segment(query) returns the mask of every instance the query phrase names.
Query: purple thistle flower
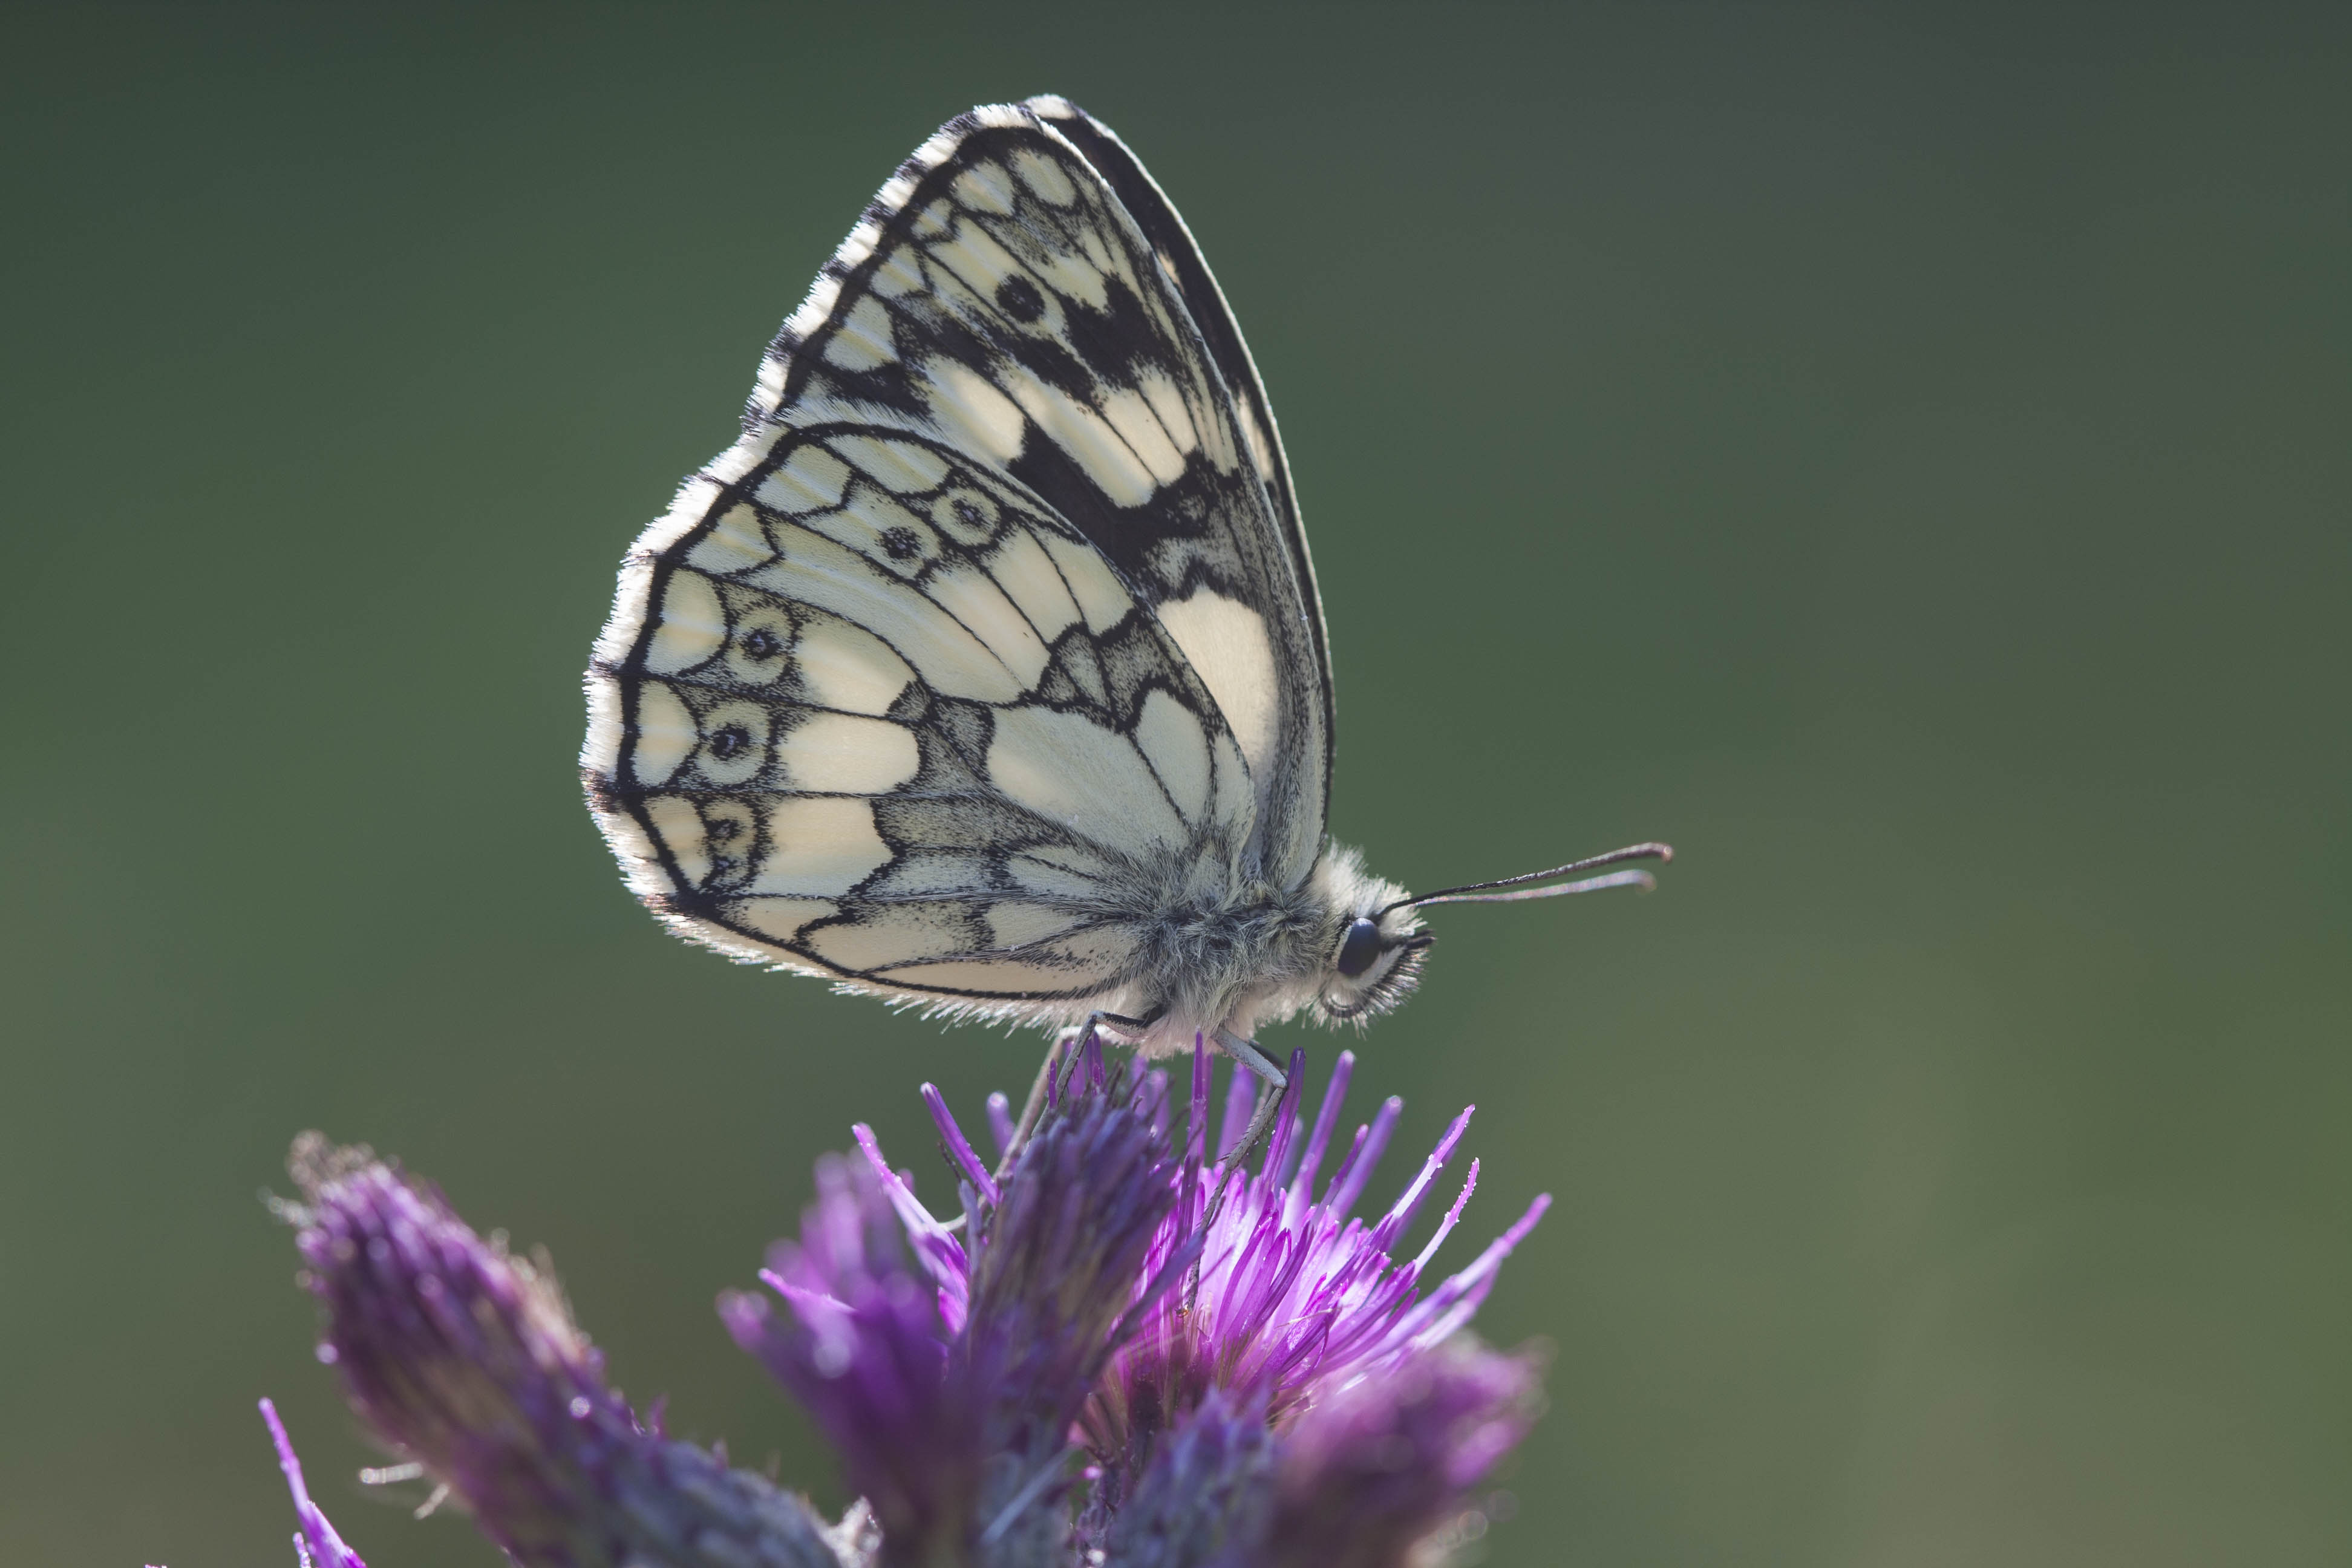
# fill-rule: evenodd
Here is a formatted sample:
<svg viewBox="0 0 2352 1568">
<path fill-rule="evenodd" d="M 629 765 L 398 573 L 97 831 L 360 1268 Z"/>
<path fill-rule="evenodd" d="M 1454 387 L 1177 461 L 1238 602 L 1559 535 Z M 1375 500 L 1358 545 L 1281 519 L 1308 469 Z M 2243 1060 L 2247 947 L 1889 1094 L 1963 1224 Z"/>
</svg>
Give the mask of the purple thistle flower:
<svg viewBox="0 0 2352 1568">
<path fill-rule="evenodd" d="M 1277 1428 L 1321 1396 L 1421 1361 L 1463 1329 L 1490 1290 L 1501 1262 L 1549 1207 L 1543 1195 L 1466 1268 L 1423 1295 L 1420 1280 L 1475 1190 L 1476 1162 L 1434 1236 L 1409 1260 L 1391 1254 L 1466 1129 L 1471 1110 L 1457 1117 L 1402 1196 L 1371 1223 L 1351 1215 L 1402 1110 L 1393 1098 L 1363 1127 L 1319 1196 L 1313 1186 L 1327 1158 L 1355 1058 L 1340 1055 L 1312 1126 L 1301 1139 L 1304 1052 L 1293 1053 L 1288 1090 L 1258 1170 L 1218 1176 L 1207 1160 L 1211 1058 L 1195 1050 L 1185 1154 L 1167 1154 L 1165 1077 L 1149 1074 L 1134 1092 L 1136 1114 L 1148 1115 L 1163 1153 L 1115 1172 L 1085 1161 L 1054 1175 L 1065 1226 L 1083 1226 L 1096 1209 L 1132 1220 L 1148 1211 L 1143 1188 L 1165 1194 L 1132 1275 L 1133 1296 L 1104 1359 L 1076 1420 L 1097 1472 L 1087 1534 L 1094 1537 L 1138 1484 L 1161 1437 L 1218 1388 Z M 950 1336 L 965 1327 L 958 1316 L 983 1272 L 884 1159 L 868 1129 L 856 1130 L 877 1187 L 887 1198 L 934 1283 L 942 1325 Z M 987 1227 L 992 1183 L 935 1089 L 925 1092 L 950 1162 L 962 1173 L 966 1211 Z M 1237 1142 L 1250 1110 L 1251 1081 L 1236 1073 L 1224 1112 L 1220 1152 Z M 1099 1045 L 1090 1041 L 1076 1072 L 1085 1089 L 1105 1083 Z M 1013 1184 L 1035 1167 L 1046 1132 L 1015 1162 Z"/>
<path fill-rule="evenodd" d="M 762 1277 L 792 1309 L 782 1316 L 760 1295 L 730 1291 L 719 1300 L 719 1315 L 731 1335 L 801 1401 L 838 1450 L 849 1483 L 872 1507 L 892 1562 L 918 1552 L 925 1542 L 960 1538 L 976 1502 L 982 1424 L 976 1390 L 949 1376 L 949 1341 L 963 1317 L 963 1280 L 939 1258 L 932 1286 L 917 1276 L 881 1182 L 865 1168 L 830 1155 L 817 1166 L 818 1198 L 804 1215 L 801 1241 L 779 1243 Z M 929 1248 L 941 1249 L 961 1268 L 963 1249 L 953 1235 L 935 1226 L 917 1238 L 917 1250 L 931 1262 Z"/>
<path fill-rule="evenodd" d="M 841 1450 L 848 1480 L 868 1499 L 882 1527 L 886 1563 L 964 1561 L 1040 1563 L 1063 1552 L 1071 1531 L 1061 1475 L 1074 1420 L 1135 1312 L 1139 1269 L 1180 1190 L 1158 1112 L 1162 1085 L 1106 1079 L 1096 1052 L 1086 1087 L 1043 1121 L 999 1186 L 929 1085 L 923 1089 L 962 1182 L 970 1249 L 916 1199 L 907 1177 L 888 1168 L 868 1127 L 855 1128 L 866 1165 L 831 1160 L 819 1166 L 819 1198 L 804 1217 L 801 1241 L 780 1243 L 763 1277 L 792 1310 L 778 1315 L 762 1297 L 730 1293 L 719 1305 L 730 1331 L 802 1400 Z M 1189 1252 L 1140 1288 L 1145 1300 L 1175 1281 Z"/>
<path fill-rule="evenodd" d="M 1254 1563 L 1272 1523 L 1274 1468 L 1277 1448 L 1261 1400 L 1213 1389 L 1158 1443 L 1130 1497 L 1104 1525 L 1093 1520 L 1106 1544 L 1105 1560 L 1122 1568 L 1192 1568 L 1195 1565 Z"/>
<path fill-rule="evenodd" d="M 1391 1097 L 1370 1123 L 1358 1127 L 1349 1151 L 1318 1196 L 1314 1192 L 1354 1067 L 1352 1052 L 1339 1057 L 1311 1129 L 1300 1143 L 1304 1052 L 1294 1052 L 1286 1096 L 1257 1172 L 1234 1174 L 1218 1191 L 1195 1184 L 1155 1239 L 1155 1255 L 1189 1244 L 1201 1247 L 1198 1272 L 1182 1289 L 1151 1304 L 1135 1338 L 1118 1352 L 1084 1416 L 1088 1446 L 1099 1463 L 1136 1471 L 1160 1432 L 1217 1386 L 1262 1399 L 1269 1420 L 1277 1425 L 1322 1392 L 1394 1369 L 1462 1330 L 1488 1293 L 1501 1263 L 1549 1206 L 1542 1195 L 1468 1267 L 1422 1296 L 1419 1283 L 1432 1258 L 1457 1224 L 1477 1179 L 1475 1160 L 1444 1219 L 1416 1257 L 1401 1262 L 1391 1253 L 1465 1131 L 1472 1110 L 1461 1112 L 1396 1203 L 1370 1225 L 1351 1215 L 1402 1114 L 1402 1101 Z M 1195 1055 L 1188 1170 L 1203 1163 L 1210 1082 L 1206 1055 Z M 1223 1139 L 1234 1142 L 1248 1109 L 1246 1084 L 1227 1098 Z"/>
<path fill-rule="evenodd" d="M 259 1408 L 268 1429 L 293 1500 L 299 1530 L 294 1538 L 300 1568 L 366 1568 L 362 1559 L 343 1542 L 308 1493 L 298 1458 L 272 1402 L 266 1398 L 259 1401 Z"/>
<path fill-rule="evenodd" d="M 1537 1402 L 1533 1363 L 1484 1350 L 1462 1331 L 1509 1250 L 1544 1212 L 1541 1198 L 1467 1268 L 1423 1292 L 1422 1278 L 1475 1186 L 1476 1163 L 1429 1244 L 1409 1259 L 1393 1250 L 1465 1133 L 1465 1110 L 1394 1205 L 1373 1220 L 1352 1215 L 1402 1109 L 1388 1100 L 1318 1192 L 1354 1059 L 1343 1054 L 1310 1128 L 1301 1116 L 1302 1053 L 1255 1171 L 1210 1158 L 1210 1058 L 1197 1050 L 1179 1134 L 1164 1072 L 1109 1071 L 1092 1039 L 1050 1084 L 1043 1118 L 997 1171 L 983 1163 L 934 1088 L 922 1089 L 959 1189 L 960 1219 L 936 1219 L 863 1125 L 854 1129 L 863 1159 L 827 1158 L 798 1240 L 777 1245 L 762 1277 L 781 1299 L 730 1292 L 719 1303 L 724 1325 L 811 1409 L 865 1500 L 832 1531 L 798 1499 L 643 1422 L 614 1390 L 548 1272 L 476 1236 L 432 1187 L 372 1157 L 306 1133 L 290 1162 L 306 1202 L 286 1205 L 327 1324 L 320 1352 L 376 1435 L 430 1473 L 523 1568 L 1399 1568 L 1478 1520 L 1469 1492 L 1524 1435 Z M 264 1402 L 296 1506 L 304 1568 L 365 1568 L 310 1499 L 289 1442 Z M 1251 1082 L 1230 1086 L 1218 1152 L 1229 1155 L 1251 1113 Z M 1007 1103 L 992 1096 L 987 1120 L 1002 1153 L 1016 1136 Z"/>
<path fill-rule="evenodd" d="M 971 1313 L 965 1336 L 974 1374 L 1001 1389 L 989 1440 L 1011 1463 L 1000 1484 L 1013 1494 L 1052 1483 L 1081 1408 L 1115 1350 L 1131 1333 L 1139 1310 L 1164 1296 L 1193 1258 L 1184 1246 L 1145 1276 L 1146 1258 L 1186 1185 L 1168 1151 L 1163 1118 L 1165 1077 L 1105 1082 L 1098 1048 L 1087 1062 L 1088 1090 L 1044 1120 L 1013 1163 L 1003 1184 L 1002 1203 L 974 1209 Z M 941 1104 L 937 1109 L 954 1146 L 970 1152 Z M 1008 1561 L 1027 1564 L 1043 1561 L 1034 1551 L 1014 1552 Z"/>
<path fill-rule="evenodd" d="M 326 1311 L 320 1359 L 337 1367 L 352 1406 L 384 1442 L 420 1463 L 472 1510 L 482 1529 L 525 1568 L 603 1568 L 648 1562 L 720 1568 L 842 1568 L 843 1559 L 804 1501 L 644 1423 L 604 1379 L 601 1357 L 575 1324 L 551 1275 L 478 1237 L 435 1190 L 357 1149 L 336 1150 L 315 1132 L 298 1140 L 289 1166 L 307 1201 L 288 1212 L 299 1226 L 298 1245 L 309 1266 L 304 1282 Z M 299 1484 L 289 1450 L 281 1448 L 291 1481 Z"/>
<path fill-rule="evenodd" d="M 1458 1341 L 1413 1353 L 1393 1367 L 1329 1393 L 1304 1410 L 1286 1433 L 1275 1470 L 1273 1521 L 1253 1563 L 1262 1568 L 1402 1568 L 1416 1546 L 1464 1511 L 1469 1492 L 1521 1438 L 1537 1413 L 1538 1370 L 1530 1356 L 1500 1354 Z"/>
</svg>

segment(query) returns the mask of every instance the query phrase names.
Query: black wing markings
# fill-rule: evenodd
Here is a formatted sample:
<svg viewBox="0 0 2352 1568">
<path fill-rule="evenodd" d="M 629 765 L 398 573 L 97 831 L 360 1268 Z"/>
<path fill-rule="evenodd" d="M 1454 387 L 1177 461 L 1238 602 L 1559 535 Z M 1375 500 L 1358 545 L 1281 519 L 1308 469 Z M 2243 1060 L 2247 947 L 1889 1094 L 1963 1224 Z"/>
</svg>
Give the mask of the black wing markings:
<svg viewBox="0 0 2352 1568">
<path fill-rule="evenodd" d="M 1319 592 L 1293 480 L 1269 398 L 1233 311 L 1184 220 L 1138 158 L 1110 129 L 1063 100 L 1039 100 L 1032 105 L 1072 142 L 1108 184 L 1173 278 L 1180 293 L 1226 384 L 1255 420 L 1265 443 L 1262 475 L 1281 526 L 1314 647 L 1318 686 L 1325 710 L 1325 783 L 1328 795 L 1335 746 L 1335 697 Z"/>
<path fill-rule="evenodd" d="M 758 777 L 773 761 L 742 780 L 698 783 L 699 742 L 658 782 L 636 776 L 643 690 L 658 682 L 686 703 L 698 728 L 725 703 L 756 702 L 770 715 L 763 746 L 772 745 L 795 715 L 814 711 L 870 716 L 811 703 L 798 694 L 721 672 L 740 620 L 768 600 L 805 619 L 811 607 L 789 596 L 691 563 L 694 548 L 740 506 L 751 504 L 766 530 L 816 530 L 757 499 L 760 485 L 800 447 L 842 431 L 828 426 L 793 432 L 773 446 L 759 467 L 709 497 L 700 520 L 659 550 L 646 592 L 647 613 L 625 659 L 599 672 L 618 680 L 625 699 L 625 730 L 612 778 L 590 779 L 601 805 L 628 813 L 656 848 L 668 885 L 666 908 L 853 979 L 877 980 L 945 995 L 1053 997 L 1084 995 L 1101 989 L 1100 976 L 1066 992 L 1004 992 L 900 982 L 888 972 L 928 963 L 1015 962 L 1033 971 L 1079 964 L 1078 959 L 1034 950 L 1118 923 L 1118 910 L 1073 902 L 1074 921 L 1045 940 L 1012 947 L 983 945 L 862 968 L 845 967 L 810 950 L 810 940 L 829 927 L 856 923 L 867 905 L 933 906 L 942 921 L 952 905 L 970 927 L 997 902 L 1042 900 L 1013 881 L 1011 859 L 1044 847 L 1121 859 L 1121 847 L 1080 837 L 982 784 L 991 705 L 940 695 L 917 673 L 888 710 L 893 721 L 918 733 L 922 763 L 914 779 L 880 795 L 783 788 Z M 813 921 L 786 942 L 729 916 L 729 903 L 772 847 L 759 801 L 785 797 L 866 798 L 890 857 L 835 899 L 841 914 Z M 1107 680 L 1101 702 L 1071 682 L 1062 700 L 1134 742 L 1148 694 L 1164 691 L 1208 731 L 1223 730 L 1214 704 L 1145 611 L 1131 604 L 1118 620 L 1094 633 L 1083 620 L 1064 628 L 1055 644 L 1063 652 L 1080 645 L 1126 676 Z M 968 808 L 967 837 L 988 845 L 986 877 L 963 899 L 883 889 L 915 858 L 941 850 L 938 814 L 924 813 L 923 832 L 883 808 L 950 803 Z M 728 624 L 696 664 L 656 673 L 647 668 L 673 578 L 688 572 L 712 584 Z M 906 577 L 913 585 L 953 564 L 989 570 L 982 557 L 1018 528 L 1053 528 L 1067 538 L 1076 532 L 1046 509 L 1001 508 L 990 538 L 977 545 L 942 537 L 938 555 Z M 707 870 L 691 875 L 650 813 L 651 803 L 662 796 L 693 798 L 702 824 Z M 1190 817 L 1147 748 L 1135 748 L 1177 821 Z M 966 456 L 941 447 L 942 475 L 931 490 L 944 494 L 962 479 Z M 954 756 L 962 787 L 938 788 L 940 749 Z M 1211 836 L 1216 824 L 1205 818 L 1194 825 L 1195 842 Z M 1077 590 L 1046 556 L 1074 603 Z M 1023 621 L 1042 641 L 1042 628 L 1024 612 Z M 914 669 L 907 649 L 893 652 Z"/>
<path fill-rule="evenodd" d="M 1251 608 L 1272 637 L 1280 736 L 1252 754 L 1263 766 L 1260 830 L 1284 868 L 1301 876 L 1319 842 L 1330 767 L 1329 686 L 1324 629 L 1289 479 L 1260 383 L 1223 299 L 1173 209 L 1114 136 L 1057 100 L 1017 110 L 976 111 L 948 125 L 892 179 L 770 351 L 751 425 L 845 416 L 886 425 L 940 429 L 942 377 L 994 401 L 996 450 L 984 453 L 1071 522 L 1148 606 L 1184 598 L 1203 587 Z M 1127 410 L 1143 442 L 1109 416 L 1115 397 L 1135 401 L 1159 379 L 1158 434 L 1136 407 Z M 1143 447 L 1157 440 L 1181 449 L 1181 463 L 1152 468 Z M 1049 201 L 1029 175 L 1061 182 Z"/>
</svg>

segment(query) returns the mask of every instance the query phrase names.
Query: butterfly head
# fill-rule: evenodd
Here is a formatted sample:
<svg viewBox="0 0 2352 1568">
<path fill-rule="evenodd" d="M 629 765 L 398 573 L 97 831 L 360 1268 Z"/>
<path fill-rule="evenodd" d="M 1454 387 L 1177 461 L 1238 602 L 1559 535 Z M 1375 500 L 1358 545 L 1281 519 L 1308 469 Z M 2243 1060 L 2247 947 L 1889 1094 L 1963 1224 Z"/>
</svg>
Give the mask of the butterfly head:
<svg viewBox="0 0 2352 1568">
<path fill-rule="evenodd" d="M 1651 888 L 1655 881 L 1645 869 L 1601 870 L 1630 860 L 1672 859 L 1670 846 L 1646 842 L 1551 869 L 1412 896 L 1364 872 L 1352 851 L 1336 850 L 1325 869 L 1336 910 L 1318 1001 L 1327 1020 L 1360 1020 L 1394 1008 L 1416 985 L 1425 952 L 1436 939 L 1423 931 L 1419 910 L 1438 903 L 1519 901 L 1620 887 Z"/>
<path fill-rule="evenodd" d="M 1423 931 L 1421 921 L 1399 887 L 1366 874 L 1354 852 L 1336 847 L 1322 867 L 1329 914 L 1323 935 L 1317 1005 L 1326 1021 L 1362 1021 L 1397 1006 L 1417 984 L 1423 955 L 1435 938 Z"/>
<path fill-rule="evenodd" d="M 1419 929 L 1419 921 L 1405 910 L 1370 911 L 1353 916 L 1340 930 L 1328 959 L 1319 998 L 1325 1016 L 1335 1021 L 1367 1018 L 1397 1006 L 1417 984 L 1423 955 L 1436 939 Z"/>
</svg>

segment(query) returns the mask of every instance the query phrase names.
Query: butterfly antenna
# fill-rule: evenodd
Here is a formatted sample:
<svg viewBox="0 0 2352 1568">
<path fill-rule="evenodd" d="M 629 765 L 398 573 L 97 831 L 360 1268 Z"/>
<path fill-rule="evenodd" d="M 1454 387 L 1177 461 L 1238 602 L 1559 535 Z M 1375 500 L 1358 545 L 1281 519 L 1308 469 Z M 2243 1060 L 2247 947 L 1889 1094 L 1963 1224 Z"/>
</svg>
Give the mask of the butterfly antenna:
<svg viewBox="0 0 2352 1568">
<path fill-rule="evenodd" d="M 1649 842 L 1632 846 L 1549 869 L 1488 881 L 1454 887 L 1395 901 L 1376 912 L 1375 919 L 1395 909 L 1447 902 L 1502 902 L 1556 897 L 1620 887 L 1637 887 L 1646 890 L 1654 889 L 1656 879 L 1649 871 L 1637 869 L 1615 871 L 1551 886 L 1530 886 L 1631 860 L 1655 859 L 1665 863 L 1674 858 L 1671 845 Z"/>
</svg>

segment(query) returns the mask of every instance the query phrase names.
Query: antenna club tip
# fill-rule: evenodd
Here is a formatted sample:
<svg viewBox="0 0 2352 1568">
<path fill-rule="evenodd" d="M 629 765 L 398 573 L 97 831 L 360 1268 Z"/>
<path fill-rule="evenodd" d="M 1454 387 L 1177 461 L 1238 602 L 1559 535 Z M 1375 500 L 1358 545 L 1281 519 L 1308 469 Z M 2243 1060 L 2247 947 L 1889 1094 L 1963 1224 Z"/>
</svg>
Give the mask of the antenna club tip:
<svg viewBox="0 0 2352 1568">
<path fill-rule="evenodd" d="M 1675 852 L 1671 844 L 1660 843 L 1655 846 L 1657 858 L 1662 862 L 1672 862 L 1675 858 Z"/>
</svg>

